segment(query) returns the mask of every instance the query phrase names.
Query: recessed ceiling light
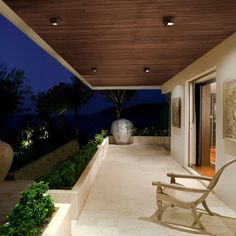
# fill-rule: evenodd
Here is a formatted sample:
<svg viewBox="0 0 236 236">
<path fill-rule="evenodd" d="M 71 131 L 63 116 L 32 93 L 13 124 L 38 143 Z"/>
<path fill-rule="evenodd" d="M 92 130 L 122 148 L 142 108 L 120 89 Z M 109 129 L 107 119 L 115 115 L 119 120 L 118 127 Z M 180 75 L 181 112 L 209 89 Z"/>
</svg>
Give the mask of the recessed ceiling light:
<svg viewBox="0 0 236 236">
<path fill-rule="evenodd" d="M 148 67 L 144 67 L 144 72 L 149 73 L 150 72 L 150 68 Z"/>
<path fill-rule="evenodd" d="M 92 67 L 92 70 L 95 74 L 97 71 L 96 67 Z"/>
<path fill-rule="evenodd" d="M 58 26 L 60 23 L 61 19 L 57 17 L 53 17 L 55 18 L 51 18 L 50 21 L 51 25 L 54 26 Z"/>
<path fill-rule="evenodd" d="M 163 18 L 163 22 L 165 26 L 173 26 L 174 24 L 174 17 L 172 16 L 164 16 Z"/>
</svg>

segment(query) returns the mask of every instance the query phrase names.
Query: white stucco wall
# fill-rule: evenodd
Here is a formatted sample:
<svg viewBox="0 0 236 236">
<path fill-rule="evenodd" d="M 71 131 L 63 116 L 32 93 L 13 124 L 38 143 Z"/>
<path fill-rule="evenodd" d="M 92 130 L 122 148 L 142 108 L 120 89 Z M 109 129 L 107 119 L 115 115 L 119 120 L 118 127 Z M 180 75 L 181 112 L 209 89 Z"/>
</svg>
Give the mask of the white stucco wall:
<svg viewBox="0 0 236 236">
<path fill-rule="evenodd" d="M 184 156 L 185 144 L 185 115 L 184 117 L 185 111 L 185 95 L 184 91 L 185 91 L 184 83 L 183 82 L 175 86 L 171 92 L 171 102 L 173 98 L 181 97 L 181 126 L 180 128 L 172 126 L 172 121 L 171 124 L 171 152 L 174 157 L 180 164 L 185 165 L 186 165 Z"/>
<path fill-rule="evenodd" d="M 223 139 L 223 81 L 229 80 L 236 79 L 236 37 L 235 40 L 229 43 L 225 49 L 225 50 L 221 52 L 221 56 L 219 59 L 219 63 L 217 67 L 217 98 L 216 96 L 217 102 L 217 109 L 216 107 L 217 115 L 217 119 L 216 121 L 217 127 L 216 133 L 217 131 L 216 147 L 217 169 L 224 163 L 229 161 L 233 158 L 236 158 L 236 143 L 231 141 L 227 141 Z M 222 199 L 236 211 L 236 163 L 227 169 L 223 175 L 221 180 L 216 187 L 216 192 L 221 199 Z"/>
<path fill-rule="evenodd" d="M 186 166 L 188 163 L 188 120 L 187 118 L 189 113 L 188 98 L 186 95 L 187 83 L 185 82 L 191 80 L 216 69 L 216 80 L 217 84 L 216 93 L 217 115 L 216 141 L 217 145 L 216 150 L 216 169 L 222 166 L 223 163 L 227 162 L 233 158 L 236 158 L 236 143 L 231 141 L 227 141 L 223 139 L 223 82 L 226 80 L 236 79 L 236 34 L 233 35 L 186 68 L 162 86 L 163 92 L 171 92 L 172 98 L 180 96 L 182 99 L 181 129 L 171 127 L 172 134 L 171 139 L 171 151 L 172 155 L 177 161 Z M 236 163 L 226 169 L 216 187 L 216 194 L 227 204 L 236 211 Z"/>
</svg>

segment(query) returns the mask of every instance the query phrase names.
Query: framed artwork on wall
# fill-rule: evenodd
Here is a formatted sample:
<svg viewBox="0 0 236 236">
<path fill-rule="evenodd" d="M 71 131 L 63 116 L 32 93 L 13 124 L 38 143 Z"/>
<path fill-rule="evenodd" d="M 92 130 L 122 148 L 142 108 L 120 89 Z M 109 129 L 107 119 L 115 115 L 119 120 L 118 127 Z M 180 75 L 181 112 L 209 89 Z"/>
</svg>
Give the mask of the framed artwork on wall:
<svg viewBox="0 0 236 236">
<path fill-rule="evenodd" d="M 181 98 L 179 97 L 175 98 L 173 98 L 172 101 L 172 126 L 176 127 L 181 128 Z"/>
<path fill-rule="evenodd" d="M 223 91 L 223 135 L 224 139 L 236 142 L 236 80 L 230 80 L 224 82 Z"/>
</svg>

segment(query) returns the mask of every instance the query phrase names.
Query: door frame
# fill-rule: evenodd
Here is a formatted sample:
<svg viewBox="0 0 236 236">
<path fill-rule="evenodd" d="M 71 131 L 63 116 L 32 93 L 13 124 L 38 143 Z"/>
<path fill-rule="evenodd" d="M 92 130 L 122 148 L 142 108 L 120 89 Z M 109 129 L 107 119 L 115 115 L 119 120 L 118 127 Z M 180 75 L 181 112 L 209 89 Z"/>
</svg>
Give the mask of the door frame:
<svg viewBox="0 0 236 236">
<path fill-rule="evenodd" d="M 186 88 L 187 89 L 186 94 L 188 99 L 187 110 L 188 110 L 187 114 L 188 130 L 187 129 L 188 135 L 188 159 L 187 161 L 189 166 L 191 167 L 191 165 L 196 164 L 196 127 L 196 122 L 195 93 L 195 84 L 198 83 L 211 83 L 215 81 L 216 81 L 216 70 L 212 71 L 210 72 L 212 73 L 207 73 L 203 75 L 194 78 L 194 79 L 187 81 Z"/>
<path fill-rule="evenodd" d="M 195 106 L 196 118 L 196 162 L 198 166 L 209 166 L 210 164 L 210 151 L 212 130 L 211 123 L 211 89 L 210 85 L 213 83 L 216 83 L 216 79 L 212 79 L 200 83 L 196 82 L 194 84 L 196 92 L 195 95 L 195 100 L 196 108 Z M 208 109 L 205 109 L 207 105 Z"/>
</svg>

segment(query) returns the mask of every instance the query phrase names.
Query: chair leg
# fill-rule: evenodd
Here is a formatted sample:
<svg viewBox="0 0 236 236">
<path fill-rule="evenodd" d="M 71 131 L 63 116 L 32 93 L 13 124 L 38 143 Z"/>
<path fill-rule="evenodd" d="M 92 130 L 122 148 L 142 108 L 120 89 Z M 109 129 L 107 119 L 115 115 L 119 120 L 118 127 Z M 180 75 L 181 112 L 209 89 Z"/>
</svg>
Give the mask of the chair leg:
<svg viewBox="0 0 236 236">
<path fill-rule="evenodd" d="M 163 206 L 162 201 L 157 200 L 157 204 L 158 208 L 157 213 L 157 220 L 160 221 L 161 221 L 163 213 L 165 209 Z"/>
<path fill-rule="evenodd" d="M 209 210 L 208 204 L 207 206 L 205 199 L 202 203 L 202 204 L 205 209 L 210 215 L 214 215 L 210 209 Z"/>
<path fill-rule="evenodd" d="M 192 215 L 195 221 L 193 222 L 192 226 L 193 226 L 197 223 L 200 227 L 201 229 L 205 229 L 201 222 L 200 222 L 199 218 L 197 214 L 196 207 L 195 206 L 191 209 L 192 211 Z"/>
</svg>

